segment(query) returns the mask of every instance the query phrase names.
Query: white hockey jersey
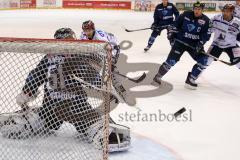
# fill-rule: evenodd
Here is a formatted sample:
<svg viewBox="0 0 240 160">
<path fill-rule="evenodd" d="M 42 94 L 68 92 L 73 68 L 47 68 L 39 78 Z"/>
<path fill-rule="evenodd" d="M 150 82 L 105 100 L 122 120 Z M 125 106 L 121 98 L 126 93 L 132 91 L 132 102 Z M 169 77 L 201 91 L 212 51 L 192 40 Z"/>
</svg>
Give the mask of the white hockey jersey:
<svg viewBox="0 0 240 160">
<path fill-rule="evenodd" d="M 222 14 L 220 14 L 215 16 L 211 19 L 212 25 L 212 31 L 214 34 L 213 46 L 214 45 L 215 45 L 221 48 L 225 48 L 232 47 L 237 45 L 237 36 L 240 32 L 240 19 L 239 19 L 235 17 L 230 21 L 228 21 L 224 20 Z"/>
<path fill-rule="evenodd" d="M 117 46 L 118 46 L 118 42 L 116 37 L 113 34 L 105 32 L 106 31 L 99 30 L 95 30 L 95 33 L 92 40 L 97 40 L 104 41 L 110 43 L 113 49 L 113 51 L 112 53 L 114 57 L 119 55 L 115 55 L 120 53 L 116 53 L 119 51 L 114 50 L 114 47 Z M 80 40 L 89 40 L 89 39 L 85 33 L 83 32 L 82 31 L 80 38 Z"/>
<path fill-rule="evenodd" d="M 235 5 L 234 16 L 234 17 L 239 18 L 240 18 L 240 5 L 235 4 L 234 7 Z"/>
</svg>

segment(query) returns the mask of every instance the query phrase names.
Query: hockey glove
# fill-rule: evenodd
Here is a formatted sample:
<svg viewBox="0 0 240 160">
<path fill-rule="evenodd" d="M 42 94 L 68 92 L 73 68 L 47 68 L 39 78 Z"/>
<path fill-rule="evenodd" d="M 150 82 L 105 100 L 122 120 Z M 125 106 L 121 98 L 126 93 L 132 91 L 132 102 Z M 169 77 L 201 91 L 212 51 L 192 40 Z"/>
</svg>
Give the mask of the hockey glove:
<svg viewBox="0 0 240 160">
<path fill-rule="evenodd" d="M 171 46 L 173 46 L 175 37 L 176 37 L 177 32 L 178 32 L 176 27 L 172 26 L 169 26 L 167 29 L 167 37 L 170 42 Z"/>
<path fill-rule="evenodd" d="M 159 26 L 153 23 L 151 27 L 152 30 L 159 32 L 160 30 Z"/>
<path fill-rule="evenodd" d="M 195 50 L 196 54 L 199 54 L 202 50 L 203 52 L 204 46 L 204 45 L 202 41 L 201 41 L 197 43 Z"/>
<path fill-rule="evenodd" d="M 34 96 L 30 96 L 22 92 L 23 93 L 18 94 L 16 98 L 16 102 L 20 107 L 21 105 L 22 109 L 27 109 L 28 105 L 27 107 L 27 103 L 32 101 L 37 97 L 38 93 Z"/>
</svg>

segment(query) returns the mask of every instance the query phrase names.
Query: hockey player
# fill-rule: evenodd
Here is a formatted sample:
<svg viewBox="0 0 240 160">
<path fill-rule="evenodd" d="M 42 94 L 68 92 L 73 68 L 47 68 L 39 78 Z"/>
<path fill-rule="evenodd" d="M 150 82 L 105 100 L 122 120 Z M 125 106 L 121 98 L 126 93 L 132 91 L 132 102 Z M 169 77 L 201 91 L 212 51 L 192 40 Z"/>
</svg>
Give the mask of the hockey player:
<svg viewBox="0 0 240 160">
<path fill-rule="evenodd" d="M 195 2 L 193 6 L 193 11 L 186 11 L 180 15 L 176 22 L 172 28 L 168 35 L 169 40 L 172 41 L 174 40 L 174 43 L 166 61 L 161 65 L 156 75 L 153 80 L 153 84 L 156 85 L 156 84 L 160 85 L 162 77 L 178 62 L 185 51 L 187 51 L 191 56 L 197 63 L 194 67 L 195 68 L 202 69 L 204 62 L 204 54 L 200 53 L 204 50 L 204 45 L 210 38 L 209 27 L 209 23 L 210 21 L 208 17 L 202 13 L 204 6 L 204 4 L 199 2 Z M 191 81 L 194 73 L 189 73 L 186 80 L 186 84 L 190 84 L 189 85 L 194 87 L 195 83 Z"/>
<path fill-rule="evenodd" d="M 212 27 L 212 29 L 211 29 L 214 34 L 214 39 L 207 53 L 215 57 L 219 58 L 222 53 L 226 52 L 230 59 L 230 61 L 233 65 L 237 64 L 236 65 L 240 70 L 240 47 L 237 45 L 238 38 L 240 34 L 240 19 L 237 18 L 233 16 L 234 14 L 234 5 L 230 4 L 226 4 L 223 8 L 222 10 L 222 14 L 219 14 L 215 16 L 211 19 Z M 195 85 L 195 81 L 204 70 L 205 69 L 215 60 L 211 57 L 206 56 L 205 61 L 206 62 L 202 64 L 202 67 L 201 67 L 194 66 L 191 73 L 190 72 L 192 84 L 192 86 L 198 87 L 196 83 Z"/>
<path fill-rule="evenodd" d="M 98 80 L 98 72 L 95 72 L 94 68 L 79 60 L 82 57 L 73 54 L 67 55 L 62 54 L 58 55 L 47 55 L 41 59 L 40 63 L 29 74 L 20 94 L 16 97 L 17 104 L 22 107 L 22 110 L 12 113 L 0 115 L 0 132 L 4 137 L 18 139 L 23 139 L 35 136 L 40 136 L 40 137 L 51 134 L 60 128 L 63 122 L 69 122 L 75 127 L 78 132 L 79 136 L 93 143 L 96 148 L 101 149 L 101 138 L 103 134 L 101 128 L 103 124 L 101 114 L 94 109 L 88 102 L 88 98 L 87 94 L 83 88 L 82 83 L 72 78 L 72 74 L 85 80 L 90 83 Z M 128 150 L 130 143 L 130 137 L 129 128 L 112 123 L 110 124 L 109 137 L 109 143 L 110 151 L 119 151 Z M 55 39 L 76 39 L 75 33 L 69 28 L 62 28 L 57 30 L 54 35 Z M 41 107 L 33 109 L 27 107 L 29 102 L 33 101 L 38 95 L 38 88 L 44 84 L 44 95 L 42 105 Z M 85 69 L 90 77 L 91 78 L 85 76 Z M 120 139 L 116 137 L 122 137 Z"/>
<path fill-rule="evenodd" d="M 146 52 L 150 49 L 154 42 L 157 36 L 158 36 L 161 34 L 162 30 L 167 29 L 169 25 L 172 25 L 174 21 L 174 19 L 173 14 L 175 17 L 175 19 L 177 19 L 179 15 L 179 11 L 177 9 L 174 5 L 174 4 L 168 2 L 168 0 L 162 0 L 162 3 L 157 5 L 155 9 L 154 16 L 154 21 L 151 27 L 152 31 L 153 30 L 151 35 L 148 41 L 148 44 L 146 48 L 144 48 L 145 53 Z"/>
<path fill-rule="evenodd" d="M 234 13 L 234 17 L 240 18 L 240 0 L 236 0 L 235 8 Z"/>
<path fill-rule="evenodd" d="M 117 39 L 114 35 L 101 30 L 95 29 L 95 24 L 90 20 L 87 21 L 83 22 L 82 27 L 83 32 L 81 34 L 80 39 L 83 40 L 99 40 L 107 42 L 111 44 L 112 48 L 112 71 L 113 75 L 112 77 L 113 81 L 113 85 L 118 94 L 120 95 L 124 102 L 131 106 L 134 106 L 136 103 L 135 99 L 131 98 L 128 94 L 126 90 L 121 83 L 120 77 L 116 74 L 113 74 L 118 72 L 116 64 L 117 64 L 120 52 L 120 48 L 118 44 Z"/>
</svg>

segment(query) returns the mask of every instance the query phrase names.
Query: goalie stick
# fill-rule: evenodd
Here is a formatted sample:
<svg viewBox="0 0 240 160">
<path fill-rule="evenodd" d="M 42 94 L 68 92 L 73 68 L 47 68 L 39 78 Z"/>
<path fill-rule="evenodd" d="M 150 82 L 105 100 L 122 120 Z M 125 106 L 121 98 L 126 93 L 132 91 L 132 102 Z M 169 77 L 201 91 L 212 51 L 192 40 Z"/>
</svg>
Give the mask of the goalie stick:
<svg viewBox="0 0 240 160">
<path fill-rule="evenodd" d="M 71 75 L 72 78 L 78 81 L 86 88 L 93 89 L 100 92 L 111 93 L 112 96 L 116 99 L 123 102 L 123 100 L 114 89 L 112 89 L 109 91 L 105 88 L 100 88 L 90 83 L 85 81 L 79 77 L 77 77 L 77 76 L 73 74 L 74 75 Z M 110 87 L 113 88 L 115 87 Z M 112 110 L 115 108 L 111 109 Z"/>
<path fill-rule="evenodd" d="M 135 83 L 139 83 L 143 81 L 146 77 L 146 73 L 144 72 L 138 79 L 134 79 L 126 76 L 118 72 L 113 72 L 113 74 L 116 74 L 125 78 Z"/>
</svg>

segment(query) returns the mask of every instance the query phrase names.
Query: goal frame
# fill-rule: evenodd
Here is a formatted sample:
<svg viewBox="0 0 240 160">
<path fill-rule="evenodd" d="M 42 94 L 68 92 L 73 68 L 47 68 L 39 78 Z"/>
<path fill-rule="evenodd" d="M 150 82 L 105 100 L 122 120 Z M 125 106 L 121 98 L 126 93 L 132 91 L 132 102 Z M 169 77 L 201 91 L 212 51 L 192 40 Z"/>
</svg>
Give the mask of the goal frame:
<svg viewBox="0 0 240 160">
<path fill-rule="evenodd" d="M 4 37 L 0 37 L 0 52 L 13 52 L 24 53 L 25 49 L 21 50 L 18 50 L 19 48 L 16 50 L 12 50 L 9 48 L 7 44 L 9 43 L 19 44 L 19 46 L 29 43 L 36 44 L 52 45 L 57 43 L 62 45 L 67 44 L 71 46 L 71 44 L 100 44 L 106 44 L 104 50 L 106 50 L 107 54 L 107 58 L 108 64 L 107 62 L 108 72 L 107 83 L 105 84 L 107 89 L 106 91 L 111 94 L 111 85 L 112 87 L 111 80 L 111 58 L 112 60 L 111 51 L 110 46 L 107 42 L 95 40 L 82 40 L 62 39 L 52 39 L 32 38 L 24 38 Z M 110 95 L 109 93 L 106 97 L 104 104 L 104 133 L 104 142 L 105 142 L 103 146 L 103 160 L 108 160 L 108 150 L 109 146 L 108 145 L 109 125 L 109 121 L 110 115 L 109 117 L 110 109 Z M 65 54 L 77 54 L 74 49 L 72 50 L 70 46 L 69 49 L 64 50 L 59 53 L 55 50 L 53 50 L 57 48 L 51 48 L 51 47 L 46 50 L 41 51 L 35 53 L 45 54 L 63 54 L 65 50 L 67 53 Z M 37 49 L 33 47 L 35 46 L 30 46 L 34 48 L 29 50 L 28 54 L 29 53 L 33 53 L 34 55 L 34 50 L 36 50 Z M 87 51 L 88 52 L 95 52 L 94 48 L 93 50 Z M 72 51 L 74 52 L 73 53 L 69 53 Z M 43 53 L 43 52 L 47 52 L 48 53 Z"/>
</svg>

